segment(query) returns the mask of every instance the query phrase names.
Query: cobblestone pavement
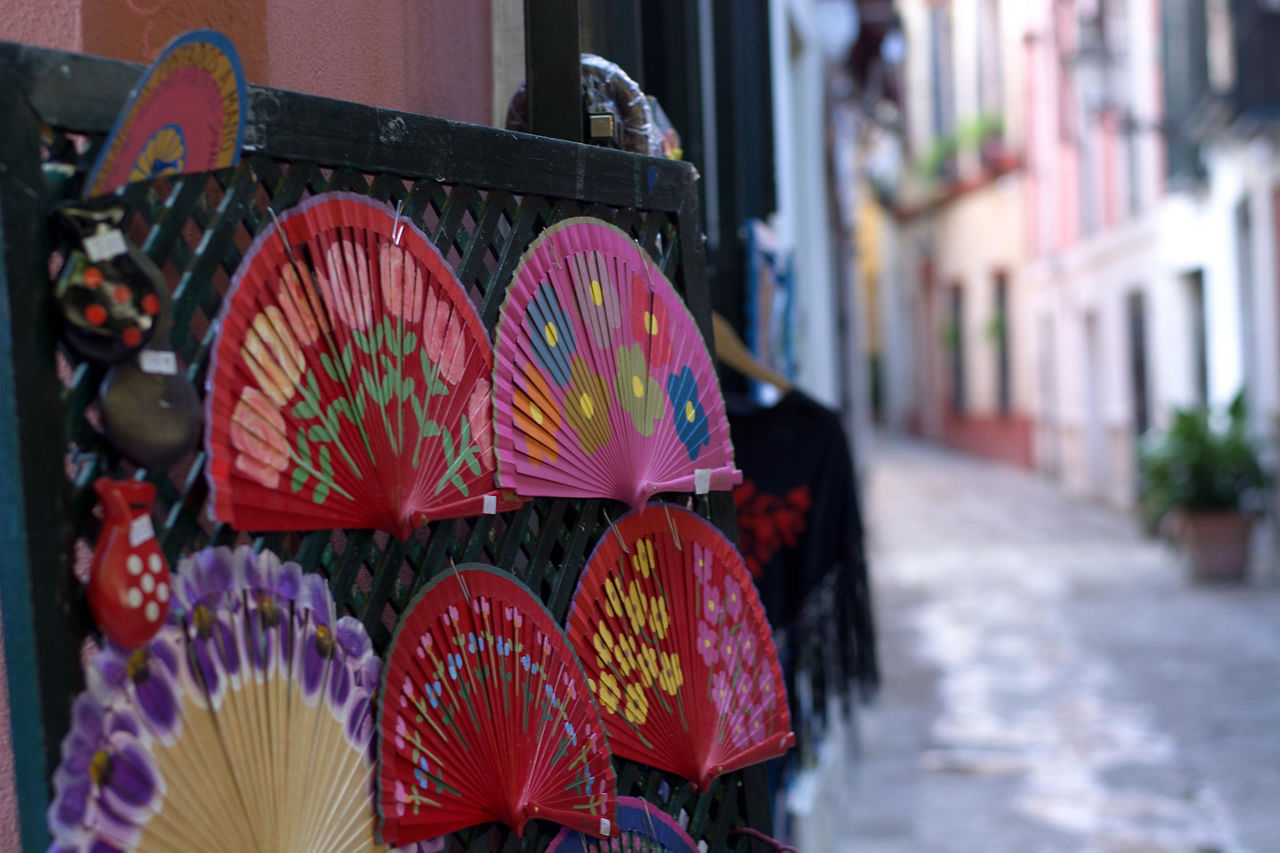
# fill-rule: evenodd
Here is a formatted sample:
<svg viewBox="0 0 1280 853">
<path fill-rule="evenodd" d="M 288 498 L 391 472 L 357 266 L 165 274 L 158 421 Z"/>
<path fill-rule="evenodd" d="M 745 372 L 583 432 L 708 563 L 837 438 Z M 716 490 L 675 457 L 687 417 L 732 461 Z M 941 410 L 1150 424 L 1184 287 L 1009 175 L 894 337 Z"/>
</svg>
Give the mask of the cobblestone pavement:
<svg viewBox="0 0 1280 853">
<path fill-rule="evenodd" d="M 1042 478 L 898 439 L 879 438 L 865 488 L 886 686 L 876 704 L 860 713 L 860 754 L 844 771 L 848 807 L 842 810 L 839 853 L 1076 853 L 1280 853 L 1280 588 L 1273 582 L 1241 587 L 1193 587 L 1171 550 L 1139 535 L 1134 521 L 1094 505 L 1070 499 Z"/>
</svg>

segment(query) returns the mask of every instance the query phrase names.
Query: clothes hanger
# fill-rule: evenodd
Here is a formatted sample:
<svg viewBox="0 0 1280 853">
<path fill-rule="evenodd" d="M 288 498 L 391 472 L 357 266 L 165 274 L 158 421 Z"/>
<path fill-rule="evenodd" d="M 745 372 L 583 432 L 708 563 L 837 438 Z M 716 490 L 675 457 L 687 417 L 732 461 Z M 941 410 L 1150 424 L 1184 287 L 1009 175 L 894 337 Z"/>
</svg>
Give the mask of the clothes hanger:
<svg viewBox="0 0 1280 853">
<path fill-rule="evenodd" d="M 717 360 L 746 377 L 760 381 L 772 386 L 782 393 L 788 393 L 792 387 L 789 381 L 782 375 L 756 360 L 728 321 L 717 312 L 712 312 L 713 335 Z"/>
</svg>

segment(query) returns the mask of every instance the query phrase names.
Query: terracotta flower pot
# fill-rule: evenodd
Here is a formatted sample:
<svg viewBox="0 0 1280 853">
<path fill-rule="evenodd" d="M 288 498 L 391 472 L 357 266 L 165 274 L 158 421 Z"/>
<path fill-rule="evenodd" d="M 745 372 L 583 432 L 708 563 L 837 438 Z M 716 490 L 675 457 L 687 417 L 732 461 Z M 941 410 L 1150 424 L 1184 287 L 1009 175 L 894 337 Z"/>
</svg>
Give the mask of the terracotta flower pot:
<svg viewBox="0 0 1280 853">
<path fill-rule="evenodd" d="M 1251 517 L 1235 511 L 1183 511 L 1180 520 L 1180 537 L 1183 548 L 1190 560 L 1193 579 L 1197 581 L 1238 582 L 1245 580 L 1248 568 L 1249 536 L 1253 521 Z"/>
</svg>

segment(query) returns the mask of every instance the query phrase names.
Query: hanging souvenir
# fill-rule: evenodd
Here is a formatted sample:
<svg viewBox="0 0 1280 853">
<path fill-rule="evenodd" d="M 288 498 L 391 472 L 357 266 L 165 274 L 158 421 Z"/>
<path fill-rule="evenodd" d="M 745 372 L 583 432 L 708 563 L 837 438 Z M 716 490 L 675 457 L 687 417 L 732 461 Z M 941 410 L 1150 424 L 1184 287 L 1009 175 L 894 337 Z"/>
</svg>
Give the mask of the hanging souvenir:
<svg viewBox="0 0 1280 853">
<path fill-rule="evenodd" d="M 381 203 L 349 192 L 318 195 L 283 215 L 258 236 L 236 272 L 219 319 L 220 331 L 208 375 L 206 440 L 213 515 L 244 530 L 308 530 L 334 528 L 378 528 L 403 538 L 424 521 L 493 512 L 516 503 L 495 493 L 490 397 L 493 355 L 485 329 L 460 283 L 425 234 Z"/>
<path fill-rule="evenodd" d="M 92 616 L 105 635 L 121 647 L 128 649 L 145 645 L 163 625 L 168 612 L 171 589 L 169 569 L 155 535 L 151 514 L 156 491 L 154 484 L 144 481 L 121 481 L 103 477 L 93 483 L 103 510 L 103 525 L 94 551 L 86 593 Z"/>
<path fill-rule="evenodd" d="M 609 837 L 614 809 L 615 779 L 596 707 L 591 701 L 579 664 L 560 629 L 542 603 L 510 575 L 492 567 L 471 564 L 440 575 L 425 588 L 404 616 L 387 654 L 378 724 L 380 734 L 378 792 L 382 839 L 391 844 L 405 844 L 494 820 L 522 834 L 528 820 L 536 818 L 560 823 L 592 837 Z"/>
<path fill-rule="evenodd" d="M 698 853 L 698 846 L 683 828 L 675 820 L 653 804 L 639 798 L 619 796 L 617 800 L 616 823 L 619 835 L 613 839 L 604 840 L 565 828 L 556 837 L 547 849 L 547 853 Z"/>
<path fill-rule="evenodd" d="M 114 197 L 62 204 L 55 211 L 54 220 L 71 241 L 68 257 L 55 286 L 55 297 L 60 308 L 66 342 L 83 358 L 105 363 L 120 361 L 138 351 L 152 338 L 162 307 L 162 291 L 167 287 L 163 275 L 147 255 L 130 242 L 120 229 L 128 210 L 124 203 Z"/>
<path fill-rule="evenodd" d="M 231 166 L 238 162 L 247 105 L 247 91 L 241 63 L 232 43 L 222 34 L 208 29 L 189 32 L 173 40 L 130 93 L 129 100 L 104 144 L 86 182 L 85 196 L 91 197 L 113 192 L 126 184 L 163 175 L 206 171 Z"/>
<path fill-rule="evenodd" d="M 502 310 L 498 328 L 494 400 L 501 484 L 524 496 L 611 497 L 640 509 L 654 493 L 723 490 L 739 482 L 716 374 L 695 321 L 660 270 L 624 232 L 599 220 L 577 217 L 552 226 L 539 237 L 521 259 Z"/>
<path fill-rule="evenodd" d="M 375 838 L 371 698 L 377 687 L 380 663 L 361 624 L 350 617 L 335 619 L 334 604 L 323 579 L 265 552 L 255 555 L 247 548 L 205 550 L 180 562 L 173 591 L 174 614 L 151 643 L 130 652 L 110 643 L 88 664 L 87 691 L 74 702 L 72 727 L 62 744 L 62 759 L 53 777 L 55 795 L 47 816 L 59 850 L 380 850 Z"/>
<path fill-rule="evenodd" d="M 655 505 L 625 516 L 601 539 L 583 571 L 567 619 L 567 634 L 581 659 L 607 731 L 611 749 L 616 755 L 682 775 L 703 792 L 718 775 L 783 754 L 794 742 L 783 679 L 767 620 L 739 553 L 720 532 L 695 514 L 673 506 Z"/>
</svg>

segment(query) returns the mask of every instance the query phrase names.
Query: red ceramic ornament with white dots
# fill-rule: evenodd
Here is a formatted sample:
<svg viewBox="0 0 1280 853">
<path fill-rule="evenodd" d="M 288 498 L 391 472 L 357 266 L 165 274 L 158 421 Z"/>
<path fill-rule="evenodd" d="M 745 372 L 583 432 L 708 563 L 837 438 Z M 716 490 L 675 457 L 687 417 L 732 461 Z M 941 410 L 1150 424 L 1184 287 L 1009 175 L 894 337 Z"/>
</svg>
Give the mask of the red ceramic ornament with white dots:
<svg viewBox="0 0 1280 853">
<path fill-rule="evenodd" d="M 156 486 L 145 481 L 120 481 L 100 477 L 93 485 L 104 508 L 103 528 L 96 547 L 87 592 L 88 602 L 94 618 L 105 635 L 124 648 L 137 648 L 147 643 L 164 623 L 168 611 L 171 588 L 169 570 L 156 538 L 151 517 Z"/>
</svg>

